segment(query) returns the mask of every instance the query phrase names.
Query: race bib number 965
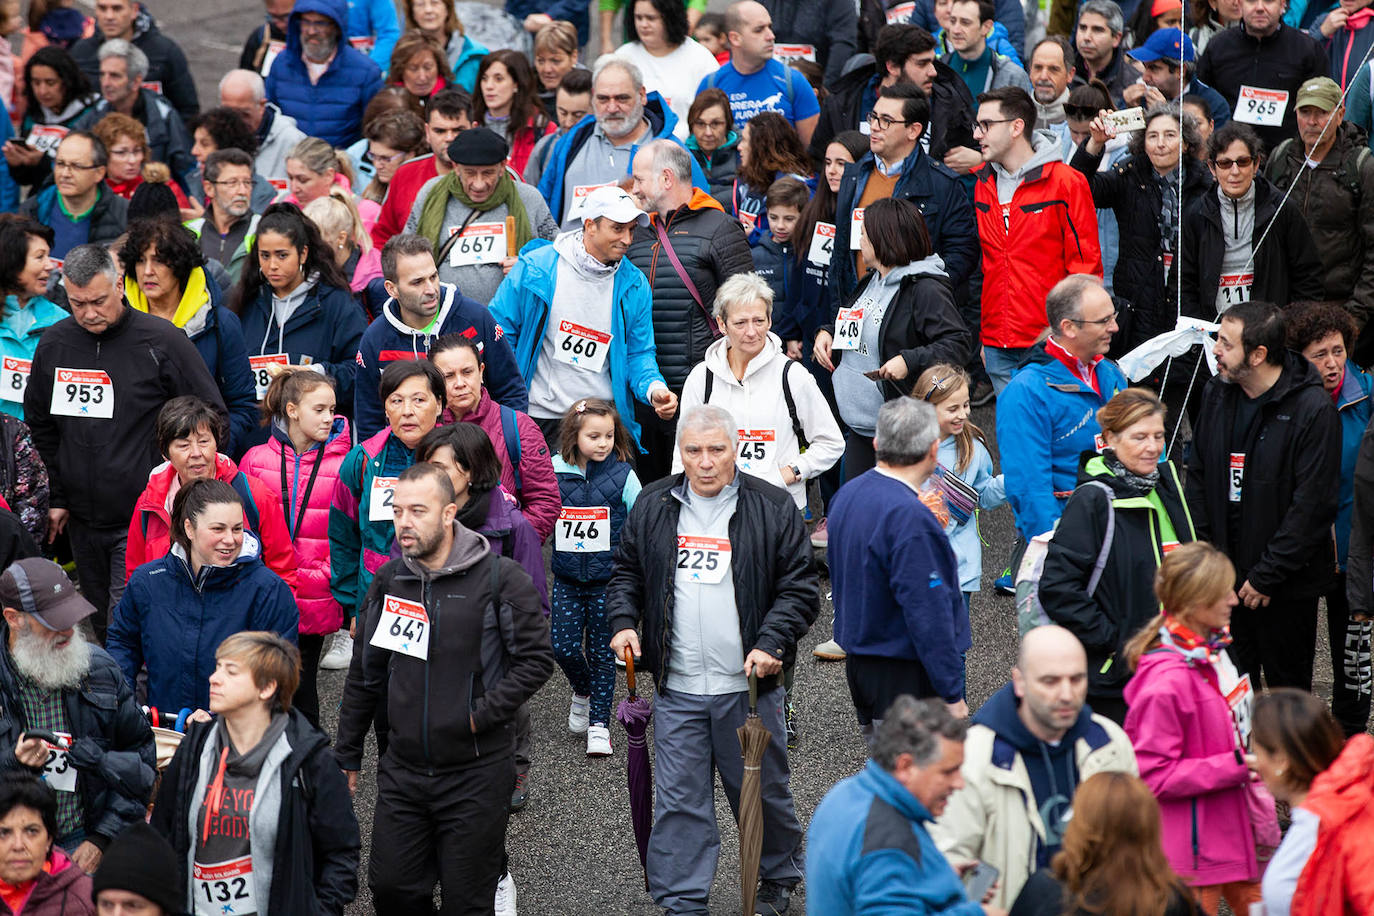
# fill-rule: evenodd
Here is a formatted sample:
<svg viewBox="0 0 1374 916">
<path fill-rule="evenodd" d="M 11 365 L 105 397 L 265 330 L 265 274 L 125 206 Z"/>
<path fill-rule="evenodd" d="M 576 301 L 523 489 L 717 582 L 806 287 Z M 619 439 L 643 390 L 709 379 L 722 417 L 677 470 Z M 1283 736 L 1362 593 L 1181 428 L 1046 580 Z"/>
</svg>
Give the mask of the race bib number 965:
<svg viewBox="0 0 1374 916">
<path fill-rule="evenodd" d="M 1239 92 L 1233 118 L 1238 121 L 1260 126 L 1282 126 L 1290 95 L 1287 91 L 1252 87 L 1243 85 Z"/>
</svg>

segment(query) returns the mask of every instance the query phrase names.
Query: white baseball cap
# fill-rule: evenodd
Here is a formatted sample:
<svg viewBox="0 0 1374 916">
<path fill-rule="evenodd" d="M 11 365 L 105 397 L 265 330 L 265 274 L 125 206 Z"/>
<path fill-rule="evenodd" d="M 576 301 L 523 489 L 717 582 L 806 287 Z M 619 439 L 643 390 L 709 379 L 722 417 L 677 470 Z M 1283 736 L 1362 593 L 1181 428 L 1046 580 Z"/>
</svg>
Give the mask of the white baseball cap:
<svg viewBox="0 0 1374 916">
<path fill-rule="evenodd" d="M 640 209 L 632 196 L 624 190 L 616 186 L 595 188 L 571 208 L 568 219 L 576 220 L 579 225 L 583 220 L 604 217 L 618 223 L 630 223 L 635 222 L 641 225 L 648 225 L 649 215 Z"/>
</svg>

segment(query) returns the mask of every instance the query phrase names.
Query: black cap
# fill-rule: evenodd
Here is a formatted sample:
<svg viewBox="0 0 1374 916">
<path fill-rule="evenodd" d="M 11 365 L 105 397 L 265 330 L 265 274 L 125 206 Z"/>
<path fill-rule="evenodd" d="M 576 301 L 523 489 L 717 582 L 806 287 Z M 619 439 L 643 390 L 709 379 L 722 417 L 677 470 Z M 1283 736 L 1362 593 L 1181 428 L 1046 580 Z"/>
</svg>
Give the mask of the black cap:
<svg viewBox="0 0 1374 916">
<path fill-rule="evenodd" d="M 449 144 L 447 151 L 450 161 L 454 164 L 477 166 L 503 164 L 507 158 L 510 149 L 505 139 L 495 132 L 485 127 L 477 127 L 464 130 Z"/>
<path fill-rule="evenodd" d="M 96 901 L 100 892 L 106 890 L 120 890 L 140 895 L 160 907 L 166 915 L 185 912 L 179 883 L 168 878 L 178 873 L 177 857 L 169 842 L 147 824 L 137 820 L 109 844 L 92 879 L 92 902 Z"/>
<path fill-rule="evenodd" d="M 39 557 L 19 559 L 0 575 L 0 604 L 31 615 L 47 628 L 56 631 L 68 630 L 87 617 L 95 613 L 95 608 L 79 594 L 61 567 L 49 560 Z"/>
<path fill-rule="evenodd" d="M 170 214 L 179 215 L 179 205 L 174 193 L 166 183 L 144 181 L 136 188 L 128 203 L 127 212 L 127 222 L 140 218 L 164 216 Z"/>
</svg>

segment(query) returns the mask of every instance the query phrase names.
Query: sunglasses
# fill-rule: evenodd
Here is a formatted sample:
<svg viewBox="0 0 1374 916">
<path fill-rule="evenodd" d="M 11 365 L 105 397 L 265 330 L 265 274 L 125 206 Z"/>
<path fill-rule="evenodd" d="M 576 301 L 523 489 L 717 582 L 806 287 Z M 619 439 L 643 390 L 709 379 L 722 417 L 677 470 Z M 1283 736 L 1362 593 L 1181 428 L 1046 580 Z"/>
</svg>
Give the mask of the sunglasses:
<svg viewBox="0 0 1374 916">
<path fill-rule="evenodd" d="M 1064 109 L 1067 117 L 1076 120 L 1091 120 L 1097 117 L 1100 109 L 1090 106 L 1082 106 L 1065 104 Z"/>
</svg>

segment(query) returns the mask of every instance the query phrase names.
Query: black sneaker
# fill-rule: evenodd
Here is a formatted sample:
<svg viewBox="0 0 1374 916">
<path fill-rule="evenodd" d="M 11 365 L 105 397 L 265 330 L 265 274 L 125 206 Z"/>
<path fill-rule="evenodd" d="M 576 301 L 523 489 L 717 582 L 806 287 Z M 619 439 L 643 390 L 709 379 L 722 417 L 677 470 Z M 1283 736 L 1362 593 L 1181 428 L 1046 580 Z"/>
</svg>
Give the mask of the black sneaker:
<svg viewBox="0 0 1374 916">
<path fill-rule="evenodd" d="M 755 916 L 782 916 L 788 912 L 792 888 L 765 879 L 760 885 L 756 898 Z"/>
<path fill-rule="evenodd" d="M 528 780 L 528 773 L 517 773 L 515 785 L 510 801 L 509 809 L 513 812 L 519 811 L 527 805 L 529 799 Z"/>
<path fill-rule="evenodd" d="M 975 384 L 973 392 L 971 394 L 970 402 L 972 407 L 983 407 L 992 403 L 995 399 L 995 391 L 992 385 L 989 381 L 980 380 Z"/>
<path fill-rule="evenodd" d="M 795 750 L 798 744 L 798 734 L 796 728 L 796 716 L 794 704 L 790 701 L 785 704 L 785 718 L 786 742 L 788 750 Z"/>
</svg>

